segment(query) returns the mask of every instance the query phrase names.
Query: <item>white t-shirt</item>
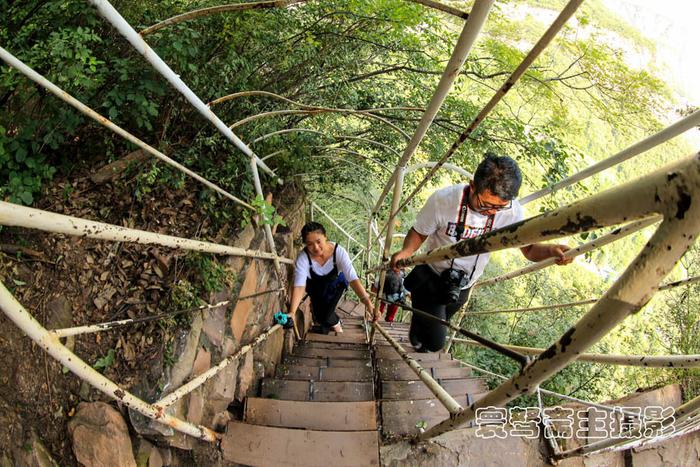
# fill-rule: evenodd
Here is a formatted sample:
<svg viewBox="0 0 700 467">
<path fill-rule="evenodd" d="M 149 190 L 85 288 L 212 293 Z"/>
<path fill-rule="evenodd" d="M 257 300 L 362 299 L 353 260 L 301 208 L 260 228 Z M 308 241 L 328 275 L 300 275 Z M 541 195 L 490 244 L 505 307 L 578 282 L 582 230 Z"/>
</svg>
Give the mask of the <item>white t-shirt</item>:
<svg viewBox="0 0 700 467">
<path fill-rule="evenodd" d="M 461 184 L 439 189 L 432 194 L 418 214 L 413 227 L 415 231 L 422 235 L 428 236 L 425 245 L 429 250 L 456 243 L 455 237 L 448 235 L 448 230 L 453 231 L 458 219 L 458 213 L 465 185 Z M 489 253 L 455 259 L 453 268 L 466 271 L 467 277 L 471 276 L 471 280 L 467 286 L 472 286 L 482 274 L 489 260 Z M 495 215 L 492 230 L 498 229 L 524 219 L 524 210 L 517 200 L 513 200 L 512 205 L 509 209 L 498 211 Z M 472 210 L 468 209 L 465 227 L 462 235 L 462 239 L 472 238 L 483 234 L 488 217 Z M 450 267 L 451 260 L 445 260 L 428 265 L 438 274 Z"/>
<path fill-rule="evenodd" d="M 337 245 L 337 248 L 335 252 L 336 264 L 338 268 L 338 273 L 342 272 L 349 283 L 359 278 L 353 266 L 348 253 L 341 245 Z M 303 249 L 298 255 L 295 263 L 294 282 L 293 280 L 294 287 L 305 286 L 308 278 L 310 277 L 309 270 L 309 258 Z M 331 255 L 324 265 L 319 265 L 315 260 L 311 260 L 314 273 L 322 276 L 330 273 L 333 268 L 333 255 Z"/>
</svg>

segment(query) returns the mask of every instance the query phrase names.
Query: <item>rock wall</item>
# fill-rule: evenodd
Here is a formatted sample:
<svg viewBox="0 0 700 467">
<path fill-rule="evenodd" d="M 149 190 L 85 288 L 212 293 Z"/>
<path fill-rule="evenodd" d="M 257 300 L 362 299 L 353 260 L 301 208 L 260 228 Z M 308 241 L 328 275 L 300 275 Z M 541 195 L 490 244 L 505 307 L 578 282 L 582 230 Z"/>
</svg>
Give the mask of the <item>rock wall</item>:
<svg viewBox="0 0 700 467">
<path fill-rule="evenodd" d="M 176 362 L 169 368 L 164 368 L 161 380 L 156 388 L 140 387 L 140 394 L 145 400 L 156 401 L 187 381 L 201 374 L 238 350 L 272 326 L 274 313 L 284 309 L 287 297 L 277 292 L 238 301 L 237 297 L 279 288 L 273 263 L 268 260 L 231 257 L 225 260 L 225 267 L 236 275 L 238 283 L 233 287 L 210 295 L 209 304 L 230 300 L 231 304 L 206 311 L 194 317 L 190 329 L 181 335 L 175 350 Z M 261 378 L 273 374 L 285 351 L 290 350 L 294 340 L 292 330 L 278 330 L 253 350 L 230 364 L 216 376 L 169 408 L 167 412 L 194 423 L 222 430 L 232 415 L 229 409 L 241 408 L 246 397 L 257 393 Z M 274 235 L 278 254 L 294 259 L 299 249 L 295 240 L 304 222 L 304 198 L 297 197 L 289 205 L 277 207 L 288 227 L 279 229 Z M 131 411 L 130 419 L 137 433 L 154 443 L 191 451 L 200 442 Z M 241 248 L 267 250 L 262 230 L 249 225 L 238 234 L 233 245 Z M 308 329 L 310 313 L 307 307 L 303 307 L 296 318 L 303 333 Z M 293 271 L 291 266 L 282 264 L 283 279 L 288 288 Z"/>
</svg>

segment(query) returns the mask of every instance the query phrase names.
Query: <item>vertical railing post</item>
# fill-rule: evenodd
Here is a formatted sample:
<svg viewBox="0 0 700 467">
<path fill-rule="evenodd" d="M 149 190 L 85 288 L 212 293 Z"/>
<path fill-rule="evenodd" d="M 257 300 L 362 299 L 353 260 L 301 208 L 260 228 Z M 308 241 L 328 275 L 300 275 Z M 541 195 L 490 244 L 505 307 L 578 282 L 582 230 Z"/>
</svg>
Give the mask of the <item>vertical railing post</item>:
<svg viewBox="0 0 700 467">
<path fill-rule="evenodd" d="M 391 206 L 392 212 L 397 209 L 400 201 L 402 191 L 405 172 L 405 167 L 400 167 L 397 173 L 394 188 Z M 391 247 L 395 220 L 391 220 L 387 227 L 387 231 L 380 260 L 383 262 L 387 260 Z M 383 289 L 386 275 L 386 269 L 381 269 L 379 279 L 377 293 L 375 297 L 375 310 L 379 308 L 380 298 Z M 370 344 L 373 344 L 374 332 L 374 326 L 370 335 Z"/>
<path fill-rule="evenodd" d="M 274 262 L 275 273 L 279 284 L 282 290 L 280 300 L 280 305 L 281 309 L 286 309 L 286 298 L 288 295 L 287 284 L 282 273 L 282 269 L 279 260 L 275 259 Z M 265 199 L 263 192 L 257 163 L 254 157 L 250 157 L 250 163 L 251 171 L 254 183 L 255 190 L 258 197 L 263 200 Z M 270 225 L 265 223 L 263 218 L 261 219 L 265 236 L 270 250 L 276 257 L 276 248 L 272 231 Z"/>
<path fill-rule="evenodd" d="M 460 309 L 455 320 L 455 325 L 460 328 L 462 327 L 462 322 L 468 308 L 473 290 L 473 286 L 468 289 L 467 296 L 465 302 Z M 456 330 L 453 330 L 449 338 L 444 350 L 445 353 L 449 353 L 455 337 L 457 332 Z"/>
<path fill-rule="evenodd" d="M 404 169 L 422 140 L 445 99 L 451 89 L 470 50 L 484 24 L 494 0 L 476 0 L 456 44 L 453 52 L 447 64 L 436 89 L 418 125 L 414 134 L 402 155 L 391 177 L 378 199 L 372 214 L 377 214 L 393 183 L 396 187 L 395 181 L 399 171 Z M 391 218 L 397 210 L 393 210 L 389 212 Z"/>
</svg>

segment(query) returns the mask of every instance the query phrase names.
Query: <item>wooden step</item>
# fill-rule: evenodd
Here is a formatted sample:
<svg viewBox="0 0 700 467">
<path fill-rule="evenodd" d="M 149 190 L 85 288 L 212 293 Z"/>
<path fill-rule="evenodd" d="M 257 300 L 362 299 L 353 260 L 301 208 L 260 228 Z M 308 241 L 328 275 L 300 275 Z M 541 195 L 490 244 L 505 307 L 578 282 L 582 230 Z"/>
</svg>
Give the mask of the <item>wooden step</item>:
<svg viewBox="0 0 700 467">
<path fill-rule="evenodd" d="M 345 299 L 341 299 L 337 306 L 337 308 L 339 308 L 344 311 L 349 312 L 351 312 L 358 304 L 358 302 L 353 301 Z"/>
<path fill-rule="evenodd" d="M 453 358 L 450 354 L 442 352 L 427 352 L 423 353 L 419 352 L 409 352 L 407 353 L 413 358 L 420 361 L 441 360 L 449 360 Z M 376 352 L 377 358 L 384 359 L 400 359 L 402 358 L 393 347 L 387 346 L 376 346 Z M 410 350 L 409 348 L 404 350 Z"/>
<path fill-rule="evenodd" d="M 343 402 L 366 401 L 374 400 L 374 390 L 372 382 L 324 382 L 288 380 L 272 378 L 263 378 L 261 388 L 261 397 L 283 400 L 332 402 Z"/>
<path fill-rule="evenodd" d="M 321 349 L 310 347 L 301 346 L 294 348 L 292 356 L 305 357 L 322 357 L 338 359 L 351 359 L 370 360 L 370 350 L 355 350 L 333 349 Z"/>
<path fill-rule="evenodd" d="M 402 368 L 406 368 L 410 369 L 406 363 L 402 360 L 388 359 L 377 359 L 377 367 L 380 374 L 383 373 L 390 375 L 393 370 L 400 371 Z M 458 368 L 462 366 L 458 360 L 430 360 L 428 361 L 419 361 L 419 363 L 422 367 L 427 369 L 436 368 Z"/>
<path fill-rule="evenodd" d="M 382 425 L 382 432 L 385 437 L 415 435 L 420 432 L 419 427 L 429 428 L 448 418 L 449 413 L 437 399 L 425 399 L 421 400 L 381 401 Z M 462 407 L 466 407 L 483 396 L 483 394 L 469 395 L 456 396 L 455 399 Z M 471 425 L 467 424 L 465 428 Z"/>
<path fill-rule="evenodd" d="M 436 397 L 422 381 L 382 381 L 382 400 L 389 400 L 430 399 Z M 441 386 L 453 397 L 469 394 L 482 393 L 486 392 L 488 389 L 483 379 L 479 378 L 465 378 L 461 379 L 438 380 Z"/>
<path fill-rule="evenodd" d="M 364 334 L 358 335 L 345 335 L 345 333 L 337 334 L 339 335 L 329 334 L 327 335 L 315 333 L 308 333 L 306 336 L 306 341 L 315 342 L 340 343 L 355 343 L 359 344 L 368 342 Z"/>
<path fill-rule="evenodd" d="M 335 367 L 371 367 L 371 360 L 345 359 L 328 358 L 314 357 L 309 357 L 287 356 L 282 363 L 287 366 L 312 366 Z"/>
<path fill-rule="evenodd" d="M 312 381 L 373 381 L 373 375 L 371 366 L 351 367 L 333 367 L 309 366 L 296 366 L 278 365 L 276 369 L 276 377 L 279 379 Z"/>
<path fill-rule="evenodd" d="M 250 397 L 246 399 L 245 418 L 246 423 L 258 425 L 328 431 L 352 431 L 377 430 L 376 405 L 375 401 L 355 402 L 326 402 L 288 401 Z"/>
<path fill-rule="evenodd" d="M 306 347 L 310 348 L 325 349 L 333 349 L 356 350 L 363 350 L 367 351 L 370 350 L 369 344 L 364 342 L 362 343 L 344 343 L 326 342 L 306 341 L 308 342 L 303 342 L 297 345 L 297 348 Z"/>
<path fill-rule="evenodd" d="M 380 380 L 418 380 L 417 374 L 407 365 L 401 361 L 401 365 L 393 366 L 384 366 L 379 369 Z M 452 367 L 426 367 L 422 365 L 434 379 L 458 379 L 470 377 L 472 374 L 470 368 L 456 366 Z M 452 360 L 457 366 L 458 362 Z"/>
<path fill-rule="evenodd" d="M 353 432 L 335 431 L 317 431 L 261 426 L 231 421 L 222 440 L 221 447 L 224 459 L 230 462 L 253 466 L 263 465 L 268 466 L 344 466 L 379 465 L 379 439 L 377 431 L 357 431 Z"/>
</svg>

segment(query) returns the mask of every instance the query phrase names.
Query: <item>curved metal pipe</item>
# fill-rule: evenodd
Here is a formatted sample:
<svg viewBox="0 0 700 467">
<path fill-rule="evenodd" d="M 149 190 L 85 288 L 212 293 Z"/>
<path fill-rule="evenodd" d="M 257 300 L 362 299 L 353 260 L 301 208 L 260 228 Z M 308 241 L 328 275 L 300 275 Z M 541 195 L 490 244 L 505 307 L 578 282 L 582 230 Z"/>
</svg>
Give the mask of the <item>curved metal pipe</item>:
<svg viewBox="0 0 700 467">
<path fill-rule="evenodd" d="M 139 34 L 143 36 L 153 33 L 168 26 L 174 25 L 189 20 L 213 15 L 228 12 L 256 9 L 283 8 L 295 4 L 305 2 L 309 0 L 274 0 L 270 1 L 266 1 L 245 3 L 231 4 L 205 8 L 194 10 L 189 12 L 174 16 L 144 29 Z"/>
</svg>

